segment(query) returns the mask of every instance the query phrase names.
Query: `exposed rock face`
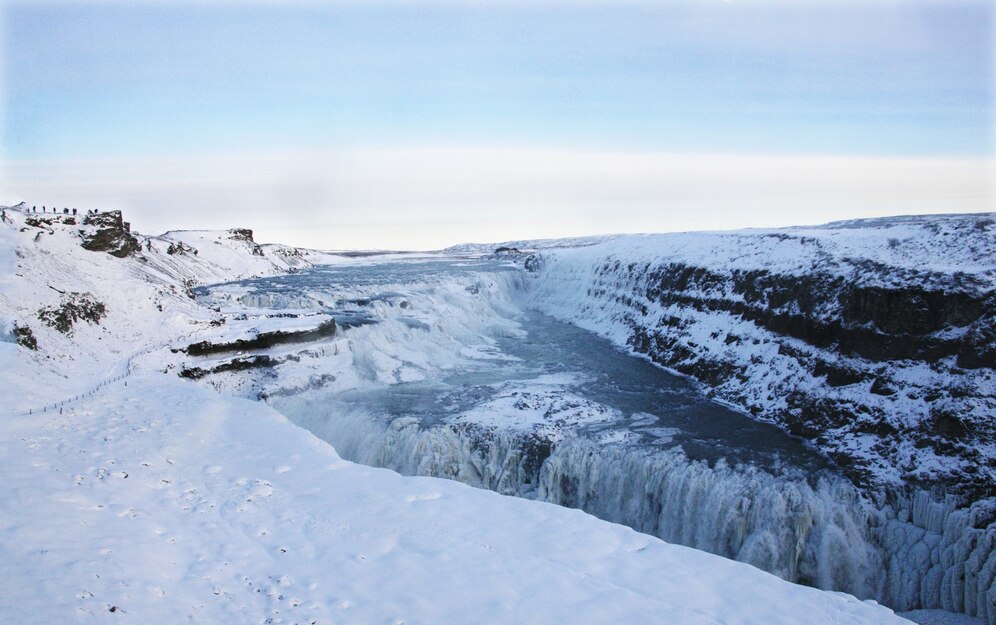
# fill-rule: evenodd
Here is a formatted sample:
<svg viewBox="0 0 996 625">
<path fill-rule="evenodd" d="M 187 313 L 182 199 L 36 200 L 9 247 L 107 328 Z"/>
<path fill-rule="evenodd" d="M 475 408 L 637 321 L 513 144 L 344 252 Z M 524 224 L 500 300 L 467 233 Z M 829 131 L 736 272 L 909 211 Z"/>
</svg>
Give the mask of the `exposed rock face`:
<svg viewBox="0 0 996 625">
<path fill-rule="evenodd" d="M 230 361 L 222 363 L 214 367 L 207 369 L 196 367 L 182 369 L 179 373 L 180 377 L 191 379 L 200 379 L 210 374 L 215 373 L 238 371 L 242 371 L 259 368 L 264 369 L 270 369 L 280 363 L 280 361 L 264 354 L 245 358 L 236 358 Z"/>
<path fill-rule="evenodd" d="M 739 336 L 734 330 L 715 336 L 730 350 L 713 350 L 714 345 L 694 344 L 686 330 L 695 322 L 682 314 L 662 318 L 654 328 L 635 323 L 628 344 L 661 364 L 694 377 L 758 415 L 785 426 L 791 432 L 827 446 L 829 433 L 878 438 L 873 449 L 889 456 L 900 453 L 898 441 L 908 441 L 920 449 L 931 448 L 935 454 L 963 460 L 964 475 L 947 475 L 948 486 L 988 491 L 993 482 L 972 484 L 971 474 L 980 470 L 991 476 L 996 468 L 991 459 L 980 455 L 978 444 L 992 444 L 994 430 L 985 410 L 973 409 L 973 401 L 993 406 L 993 391 L 963 369 L 992 369 L 996 364 L 993 358 L 994 294 L 954 278 L 945 289 L 926 289 L 914 283 L 890 288 L 859 284 L 858 279 L 818 274 L 804 277 L 780 275 L 765 271 L 733 272 L 725 276 L 698 267 L 669 263 L 638 276 L 639 269 L 605 264 L 598 273 L 645 286 L 644 298 L 623 300 L 622 304 L 649 312 L 647 301 L 666 310 L 690 309 L 701 315 L 728 315 L 767 331 L 760 342 L 778 346 L 772 357 L 793 359 L 812 379 L 805 389 L 792 379 L 767 381 L 767 389 L 784 399 L 784 407 L 770 405 L 743 386 L 754 386 L 749 367 L 724 353 L 759 338 Z M 861 483 L 872 478 L 863 471 L 865 462 L 834 446 L 831 455 Z M 913 459 L 899 466 L 907 481 L 932 483 L 936 475 L 918 477 Z M 936 373 L 933 380 L 910 381 L 905 374 L 918 363 Z M 893 418 L 892 411 L 906 411 L 912 402 L 921 413 L 919 423 Z M 878 396 L 880 401 L 863 401 L 862 392 Z"/>
<path fill-rule="evenodd" d="M 263 256 L 264 254 L 262 247 L 253 240 L 253 232 L 251 229 L 243 228 L 228 229 L 229 238 L 233 240 L 242 241 L 246 242 L 252 254 L 258 256 Z"/>
<path fill-rule="evenodd" d="M 170 242 L 166 250 L 167 255 L 198 255 L 198 250 L 187 244 L 179 241 Z"/>
<path fill-rule="evenodd" d="M 83 226 L 80 231 L 83 248 L 92 251 L 103 251 L 120 258 L 124 258 L 138 251 L 140 247 L 137 238 L 131 234 L 129 225 L 123 221 L 121 211 L 109 211 L 86 215 L 83 219 Z"/>
</svg>

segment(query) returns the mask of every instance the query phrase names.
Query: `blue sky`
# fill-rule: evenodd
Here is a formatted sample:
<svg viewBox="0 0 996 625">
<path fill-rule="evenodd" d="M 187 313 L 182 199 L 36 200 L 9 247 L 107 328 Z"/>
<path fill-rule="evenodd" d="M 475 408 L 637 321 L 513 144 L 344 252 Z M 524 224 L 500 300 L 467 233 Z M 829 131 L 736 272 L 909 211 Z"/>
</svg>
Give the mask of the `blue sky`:
<svg viewBox="0 0 996 625">
<path fill-rule="evenodd" d="M 987 159 L 993 156 L 993 7 L 989 2 L 699 1 L 693 2 L 325 3 L 8 3 L 4 8 L 4 184 L 15 194 L 52 192 L 62 200 L 115 202 L 142 213 L 141 193 L 122 194 L 120 188 L 136 189 L 157 173 L 152 163 L 189 156 L 304 153 L 347 154 L 352 150 L 450 147 L 653 154 L 665 153 L 787 155 L 842 157 Z M 119 189 L 69 188 L 59 170 L 112 159 L 151 163 L 132 180 L 117 178 Z M 186 204 L 197 197 L 179 181 Z M 465 216 L 438 214 L 438 220 L 460 221 Z M 405 203 L 397 199 L 388 212 L 402 212 Z"/>
</svg>

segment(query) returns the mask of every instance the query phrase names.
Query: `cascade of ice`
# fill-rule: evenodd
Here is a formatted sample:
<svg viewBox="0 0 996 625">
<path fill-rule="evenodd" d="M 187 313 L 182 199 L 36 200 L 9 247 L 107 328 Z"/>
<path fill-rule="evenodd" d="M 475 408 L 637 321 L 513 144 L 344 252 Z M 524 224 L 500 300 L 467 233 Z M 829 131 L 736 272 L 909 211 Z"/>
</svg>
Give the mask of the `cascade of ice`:
<svg viewBox="0 0 996 625">
<path fill-rule="evenodd" d="M 622 523 L 670 542 L 686 545 L 749 563 L 784 578 L 867 597 L 880 597 L 882 562 L 871 542 L 869 510 L 851 486 L 839 478 L 824 477 L 813 487 L 803 479 L 778 476 L 750 467 L 731 467 L 721 461 L 712 466 L 690 460 L 678 449 L 644 451 L 621 446 L 601 446 L 574 438 L 558 446 L 542 468 L 538 496 L 547 501 L 583 509 L 602 518 Z"/>
<path fill-rule="evenodd" d="M 976 615 L 989 624 L 996 616 L 996 528 L 985 525 L 993 510 L 981 504 L 960 511 L 920 490 L 891 507 L 876 507 L 846 480 L 829 474 L 814 481 L 770 473 L 756 468 L 689 460 L 679 449 L 641 450 L 623 445 L 600 445 L 576 437 L 551 445 L 529 434 L 452 424 L 423 428 L 415 418 L 401 418 L 382 425 L 361 410 L 335 410 L 332 419 L 315 407 L 290 399 L 279 406 L 295 420 L 335 446 L 344 458 L 406 474 L 447 478 L 505 494 L 534 498 L 584 510 L 594 515 L 664 539 L 742 561 L 792 581 L 875 599 L 896 609 L 939 608 Z"/>
<path fill-rule="evenodd" d="M 300 414 L 294 406 L 281 405 L 296 421 L 332 443 L 347 459 L 392 469 L 404 474 L 449 478 L 505 494 L 532 497 L 579 509 L 670 541 L 750 563 L 787 579 L 867 597 L 881 597 L 884 584 L 882 556 L 872 543 L 873 513 L 851 485 L 828 475 L 814 487 L 801 478 L 789 479 L 749 467 L 731 467 L 722 462 L 712 465 L 691 461 L 678 449 L 646 451 L 623 445 L 599 445 L 574 437 L 553 446 L 531 434 L 454 424 L 423 428 L 415 418 L 400 418 L 382 426 L 356 409 L 330 419 Z"/>
<path fill-rule="evenodd" d="M 957 508 L 954 500 L 941 500 L 922 490 L 917 490 L 893 503 L 897 512 L 879 531 L 878 542 L 885 554 L 888 586 L 885 595 L 887 604 L 899 610 L 921 607 L 938 608 L 971 614 L 990 624 L 996 622 L 996 521 L 996 500 L 982 500 L 966 508 Z"/>
</svg>

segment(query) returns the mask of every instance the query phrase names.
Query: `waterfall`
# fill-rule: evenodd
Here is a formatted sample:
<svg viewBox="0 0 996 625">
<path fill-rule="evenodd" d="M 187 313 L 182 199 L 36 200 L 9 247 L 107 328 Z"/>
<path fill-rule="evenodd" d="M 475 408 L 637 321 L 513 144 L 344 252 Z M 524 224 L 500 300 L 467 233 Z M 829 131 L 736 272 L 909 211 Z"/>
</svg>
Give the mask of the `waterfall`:
<svg viewBox="0 0 996 625">
<path fill-rule="evenodd" d="M 423 420 L 420 415 L 390 417 L 362 402 L 339 401 L 332 388 L 270 398 L 273 404 L 296 423 L 333 445 L 343 458 L 405 474 L 446 478 L 509 495 L 531 498 L 576 508 L 666 540 L 748 563 L 788 580 L 873 599 L 899 610 L 940 608 L 975 615 L 991 625 L 996 625 L 996 503 L 988 499 L 964 508 L 958 500 L 922 491 L 869 493 L 830 471 L 803 475 L 801 471 L 689 458 L 680 447 L 653 447 L 620 440 L 600 442 L 569 433 L 553 439 L 528 431 L 464 422 Z M 483 338 L 523 333 L 513 321 L 525 295 L 530 304 L 554 313 L 556 299 L 514 273 L 467 277 L 404 292 L 410 307 L 403 308 L 375 303 L 371 306 L 383 321 L 350 334 L 352 369 L 376 387 L 407 379 L 401 373 L 416 364 L 428 379 L 439 362 L 453 362 Z M 588 317 L 585 326 L 606 322 L 600 329 L 621 344 L 626 336 L 617 322 Z M 408 318 L 413 310 L 422 316 L 420 326 Z M 358 388 L 348 375 L 344 388 Z M 583 288 L 575 296 L 585 300 Z"/>
<path fill-rule="evenodd" d="M 580 438 L 561 443 L 542 467 L 538 498 L 587 511 L 595 516 L 627 525 L 670 542 L 685 545 L 751 564 L 788 580 L 867 597 L 881 597 L 881 558 L 871 541 L 872 513 L 849 483 L 827 474 L 812 485 L 800 477 L 776 476 L 749 466 L 730 466 L 721 460 L 710 467 L 706 462 L 689 460 L 679 448 L 660 450 L 638 450 L 622 446 L 599 446 Z"/>
</svg>

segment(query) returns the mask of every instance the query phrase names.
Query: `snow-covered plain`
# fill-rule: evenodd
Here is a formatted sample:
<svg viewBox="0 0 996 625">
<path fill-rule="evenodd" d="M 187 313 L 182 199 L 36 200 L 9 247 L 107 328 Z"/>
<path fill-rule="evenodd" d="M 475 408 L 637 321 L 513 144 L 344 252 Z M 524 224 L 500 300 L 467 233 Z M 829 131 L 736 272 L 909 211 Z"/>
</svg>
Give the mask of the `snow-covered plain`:
<svg viewBox="0 0 996 625">
<path fill-rule="evenodd" d="M 752 567 L 679 546 L 555 505 L 503 496 L 437 479 L 411 478 L 346 462 L 335 451 L 264 404 L 238 399 L 177 378 L 168 347 L 187 344 L 217 329 L 221 313 L 193 302 L 187 291 L 198 284 L 283 272 L 321 262 L 352 262 L 326 254 L 257 248 L 239 232 L 138 237 L 139 251 L 123 259 L 80 248 L 77 226 L 59 218 L 32 226 L 20 210 L 7 208 L 0 225 L 0 354 L 5 391 L 0 401 L 0 450 L 5 475 L 0 484 L 0 616 L 2 622 L 269 623 L 792 623 L 903 623 L 891 610 L 846 596 L 793 585 Z M 61 330 L 40 320 L 39 311 L 48 308 L 69 316 L 81 300 L 75 293 L 90 295 L 104 307 Z M 17 344 L 22 328 L 30 328 L 38 351 Z"/>
</svg>

